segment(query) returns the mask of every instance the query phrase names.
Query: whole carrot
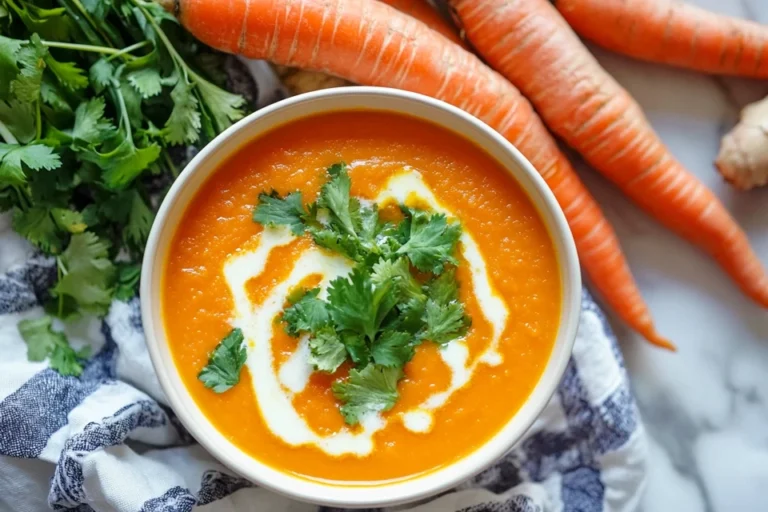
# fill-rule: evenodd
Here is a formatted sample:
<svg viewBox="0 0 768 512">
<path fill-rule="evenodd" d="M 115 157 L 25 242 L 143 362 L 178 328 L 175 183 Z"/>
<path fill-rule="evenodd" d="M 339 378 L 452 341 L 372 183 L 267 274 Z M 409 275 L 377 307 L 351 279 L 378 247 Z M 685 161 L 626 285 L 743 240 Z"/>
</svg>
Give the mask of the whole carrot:
<svg viewBox="0 0 768 512">
<path fill-rule="evenodd" d="M 502 73 L 527 96 L 550 128 L 584 156 L 589 163 L 617 185 L 628 196 L 663 223 L 713 256 L 746 294 L 764 307 L 768 307 L 768 278 L 745 235 L 715 196 L 671 155 L 646 120 L 639 106 L 621 86 L 600 66 L 548 0 L 451 0 L 469 40 L 491 65 Z"/>
<path fill-rule="evenodd" d="M 465 42 L 460 38 L 452 25 L 448 22 L 429 4 L 427 0 L 378 0 L 389 5 L 403 13 L 408 15 L 422 22 L 432 29 L 438 32 L 449 40 L 466 48 Z"/>
<path fill-rule="evenodd" d="M 578 34 L 606 48 L 643 60 L 667 64 L 714 74 L 734 75 L 757 78 L 768 78 L 768 27 L 749 21 L 718 14 L 675 0 L 554 0 L 555 6 Z"/>
<path fill-rule="evenodd" d="M 350 81 L 318 71 L 275 65 L 274 67 L 284 86 L 294 95 L 321 89 L 353 85 Z M 466 47 L 453 26 L 445 19 L 425 0 L 379 0 L 420 21 L 460 46 Z"/>
<path fill-rule="evenodd" d="M 369 0 L 337 0 L 332 3 L 321 0 L 232 0 L 225 2 L 206 0 L 177 0 L 176 4 L 165 7 L 177 13 L 182 24 L 194 35 L 209 45 L 224 51 L 281 64 L 326 72 L 360 84 L 394 87 L 421 93 L 444 100 L 483 120 L 518 147 L 544 177 L 566 214 L 578 248 L 582 265 L 600 293 L 621 318 L 652 342 L 667 348 L 674 347 L 657 333 L 623 256 L 614 232 L 529 103 L 509 82 L 486 66 L 476 57 L 416 20 L 384 4 Z"/>
</svg>

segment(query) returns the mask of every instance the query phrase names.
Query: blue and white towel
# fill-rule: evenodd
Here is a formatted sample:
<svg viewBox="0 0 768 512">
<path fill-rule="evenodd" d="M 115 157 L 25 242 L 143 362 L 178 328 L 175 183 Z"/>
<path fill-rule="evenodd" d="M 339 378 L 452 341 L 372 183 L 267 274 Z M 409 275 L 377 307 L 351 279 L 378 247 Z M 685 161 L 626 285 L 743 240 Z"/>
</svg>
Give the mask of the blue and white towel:
<svg viewBox="0 0 768 512">
<path fill-rule="evenodd" d="M 37 255 L 11 228 L 9 215 L 0 215 L 0 511 L 37 512 L 51 509 L 84 512 L 187 512 L 191 510 L 233 512 L 284 512 L 315 511 L 318 507 L 296 502 L 257 487 L 226 469 L 195 443 L 170 410 L 152 367 L 144 341 L 138 299 L 114 302 L 104 321 L 85 319 L 63 327 L 75 348 L 90 344 L 93 356 L 80 377 L 63 377 L 42 363 L 27 362 L 26 347 L 17 330 L 17 321 L 42 314 L 41 302 L 56 276 L 54 260 Z M 646 441 L 617 344 L 601 312 L 585 290 L 578 337 L 570 363 L 556 393 L 525 439 L 496 465 L 452 491 L 426 502 L 397 510 L 429 511 L 558 512 L 630 512 L 637 508 L 644 484 L 646 464 Z"/>
</svg>

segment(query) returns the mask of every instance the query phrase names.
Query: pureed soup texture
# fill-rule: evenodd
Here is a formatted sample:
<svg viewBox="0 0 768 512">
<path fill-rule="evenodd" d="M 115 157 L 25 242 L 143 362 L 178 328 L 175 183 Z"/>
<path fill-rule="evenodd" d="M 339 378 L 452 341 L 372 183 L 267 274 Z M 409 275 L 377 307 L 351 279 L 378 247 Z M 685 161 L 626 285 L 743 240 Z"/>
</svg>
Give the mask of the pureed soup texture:
<svg viewBox="0 0 768 512">
<path fill-rule="evenodd" d="M 163 288 L 163 312 L 167 337 L 177 367 L 191 395 L 214 426 L 242 450 L 275 469 L 313 479 L 351 483 L 400 479 L 431 471 L 465 456 L 489 440 L 515 415 L 538 381 L 551 354 L 560 321 L 561 282 L 553 243 L 540 216 L 519 185 L 493 158 L 460 136 L 415 118 L 373 111 L 349 111 L 310 117 L 286 124 L 242 147 L 206 182 L 186 210 L 170 247 Z"/>
</svg>

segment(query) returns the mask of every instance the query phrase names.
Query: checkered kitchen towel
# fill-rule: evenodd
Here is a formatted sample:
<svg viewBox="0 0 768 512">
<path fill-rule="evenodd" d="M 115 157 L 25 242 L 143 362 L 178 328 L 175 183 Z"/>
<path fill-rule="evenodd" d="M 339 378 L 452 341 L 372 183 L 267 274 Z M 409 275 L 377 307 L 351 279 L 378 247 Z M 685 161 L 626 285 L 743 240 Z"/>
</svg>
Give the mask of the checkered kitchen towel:
<svg viewBox="0 0 768 512">
<path fill-rule="evenodd" d="M 85 319 L 64 327 L 74 347 L 89 344 L 94 355 L 79 378 L 61 376 L 43 363 L 27 362 L 25 345 L 16 328 L 17 321 L 41 315 L 41 301 L 56 276 L 54 260 L 37 255 L 11 230 L 9 216 L 0 215 L 0 490 L 0 511 L 31 512 L 50 510 L 145 512 L 230 511 L 315 511 L 318 507 L 297 503 L 254 486 L 221 466 L 188 435 L 169 409 L 150 362 L 143 335 L 138 299 L 114 302 L 105 320 Z M 417 511 L 578 512 L 635 511 L 643 487 L 646 459 L 645 435 L 628 383 L 620 352 L 600 310 L 585 290 L 580 327 L 572 358 L 556 394 L 522 443 L 491 468 L 452 491 L 407 509 Z M 256 81 L 268 80 L 262 73 Z"/>
</svg>

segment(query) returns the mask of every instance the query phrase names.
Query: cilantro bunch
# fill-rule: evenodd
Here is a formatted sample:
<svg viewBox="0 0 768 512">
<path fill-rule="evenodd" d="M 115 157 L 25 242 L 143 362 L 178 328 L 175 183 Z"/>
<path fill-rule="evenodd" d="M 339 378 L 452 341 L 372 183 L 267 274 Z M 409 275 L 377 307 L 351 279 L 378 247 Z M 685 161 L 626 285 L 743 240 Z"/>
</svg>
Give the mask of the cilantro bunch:
<svg viewBox="0 0 768 512">
<path fill-rule="evenodd" d="M 322 300 L 320 288 L 295 290 L 289 297 L 281 318 L 287 333 L 292 336 L 309 335 L 310 361 L 317 371 L 335 373 L 347 360 L 353 365 L 348 378 L 334 381 L 333 392 L 342 403 L 341 412 L 347 424 L 356 425 L 365 413 L 391 410 L 398 398 L 397 383 L 402 378 L 404 365 L 413 357 L 415 348 L 425 340 L 443 345 L 464 335 L 471 323 L 458 296 L 458 284 L 455 274 L 455 250 L 462 231 L 460 225 L 447 219 L 443 214 L 402 207 L 403 219 L 398 223 L 381 221 L 376 204 L 366 205 L 350 195 L 351 181 L 344 164 L 336 164 L 328 169 L 329 179 L 322 188 L 317 201 L 305 206 L 299 191 L 280 198 L 278 193 L 260 194 L 253 220 L 266 226 L 288 225 L 295 235 L 309 234 L 317 245 L 345 256 L 356 263 L 350 274 L 333 280 L 327 290 L 327 297 Z M 227 343 L 221 343 L 200 376 L 205 385 L 217 390 L 237 382 L 239 368 L 233 376 L 231 364 L 220 365 L 214 358 L 226 363 L 237 359 L 239 347 L 231 347 L 226 358 L 219 353 Z"/>
<path fill-rule="evenodd" d="M 243 97 L 222 90 L 221 57 L 198 46 L 178 25 L 175 19 L 156 4 L 142 0 L 0 0 L 0 211 L 11 211 L 13 228 L 45 254 L 56 257 L 57 278 L 46 307 L 49 314 L 65 320 L 84 313 L 104 315 L 113 298 L 126 299 L 134 295 L 139 277 L 139 264 L 153 220 L 156 195 L 179 174 L 170 153 L 174 145 L 203 144 L 242 116 Z M 82 355 L 73 351 L 63 334 L 52 329 L 51 317 L 41 321 L 25 321 L 18 327 L 28 346 L 30 359 L 50 358 L 51 367 L 67 375 L 80 375 Z"/>
</svg>

